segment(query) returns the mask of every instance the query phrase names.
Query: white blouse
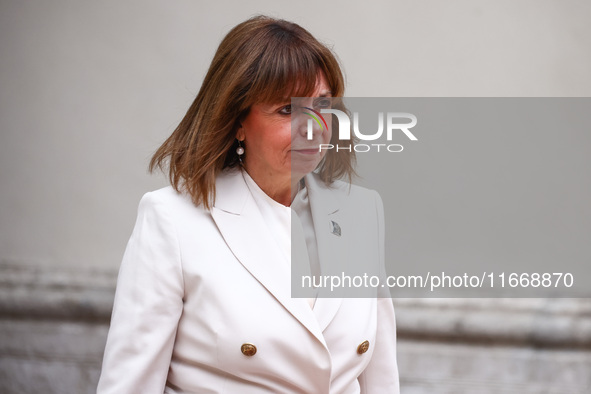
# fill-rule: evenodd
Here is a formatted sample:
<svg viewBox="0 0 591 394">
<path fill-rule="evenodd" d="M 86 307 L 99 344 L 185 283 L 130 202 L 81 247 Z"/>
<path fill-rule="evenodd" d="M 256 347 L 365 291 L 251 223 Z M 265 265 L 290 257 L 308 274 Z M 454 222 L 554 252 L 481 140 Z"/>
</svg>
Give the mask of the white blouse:
<svg viewBox="0 0 591 394">
<path fill-rule="evenodd" d="M 303 180 L 300 184 L 300 189 L 292 201 L 291 206 L 287 207 L 273 199 L 265 193 L 245 170 L 242 170 L 244 179 L 270 231 L 282 251 L 287 262 L 291 265 L 292 249 L 302 251 L 304 256 L 307 254 L 311 274 L 319 274 L 319 264 L 318 251 L 312 215 L 310 207 L 307 189 Z M 313 308 L 316 298 L 308 298 L 306 302 Z"/>
</svg>

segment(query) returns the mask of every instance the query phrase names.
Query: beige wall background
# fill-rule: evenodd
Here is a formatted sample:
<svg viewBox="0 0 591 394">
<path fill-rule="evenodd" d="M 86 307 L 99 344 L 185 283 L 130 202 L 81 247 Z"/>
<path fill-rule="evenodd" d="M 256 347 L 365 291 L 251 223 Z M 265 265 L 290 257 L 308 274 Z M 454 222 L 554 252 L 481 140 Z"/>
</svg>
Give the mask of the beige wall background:
<svg viewBox="0 0 591 394">
<path fill-rule="evenodd" d="M 587 96 L 591 94 L 591 3 L 584 1 L 484 1 L 480 0 L 422 1 L 220 1 L 81 1 L 3 0 L 0 4 L 0 158 L 0 260 L 33 265 L 83 266 L 117 268 L 133 224 L 137 205 L 142 193 L 167 184 L 162 176 L 148 176 L 146 169 L 151 154 L 176 126 L 196 94 L 217 45 L 231 27 L 254 14 L 263 13 L 298 22 L 335 49 L 345 67 L 349 96 Z"/>
<path fill-rule="evenodd" d="M 137 205 L 143 193 L 168 184 L 162 175 L 150 176 L 146 169 L 151 154 L 174 129 L 195 96 L 218 43 L 231 27 L 251 16 L 260 13 L 296 21 L 334 49 L 346 69 L 348 96 L 454 97 L 559 96 L 582 97 L 591 95 L 591 3 L 583 0 L 466 0 L 270 1 L 58 0 L 0 0 L 0 391 L 26 393 L 45 392 L 74 393 L 93 392 L 98 376 L 117 269 L 134 223 Z M 588 300 L 397 300 L 401 375 L 404 393 L 543 392 L 583 392 L 591 386 L 591 306 Z"/>
</svg>

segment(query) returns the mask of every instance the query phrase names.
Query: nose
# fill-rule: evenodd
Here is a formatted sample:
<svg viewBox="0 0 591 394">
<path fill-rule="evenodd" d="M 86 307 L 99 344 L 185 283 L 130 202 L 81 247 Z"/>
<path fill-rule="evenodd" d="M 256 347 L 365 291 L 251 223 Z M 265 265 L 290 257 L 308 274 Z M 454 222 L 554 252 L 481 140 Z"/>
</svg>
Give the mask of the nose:
<svg viewBox="0 0 591 394">
<path fill-rule="evenodd" d="M 298 110 L 298 118 L 297 131 L 301 136 L 308 140 L 318 139 L 322 134 L 325 130 L 323 129 L 326 127 L 321 115 L 316 111 L 310 108 L 306 107 L 302 107 L 300 112 Z"/>
<path fill-rule="evenodd" d="M 322 135 L 323 131 L 322 125 L 320 125 L 312 119 L 308 119 L 307 121 L 306 128 L 306 133 L 305 137 L 309 140 L 313 140 L 314 138 L 318 138 Z"/>
</svg>

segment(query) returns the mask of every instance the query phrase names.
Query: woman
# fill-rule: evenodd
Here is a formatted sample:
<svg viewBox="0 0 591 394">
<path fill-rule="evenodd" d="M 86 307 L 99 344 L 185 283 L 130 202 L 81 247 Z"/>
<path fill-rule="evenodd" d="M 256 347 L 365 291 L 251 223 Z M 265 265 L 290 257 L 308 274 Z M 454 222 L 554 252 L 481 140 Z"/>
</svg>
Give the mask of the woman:
<svg viewBox="0 0 591 394">
<path fill-rule="evenodd" d="M 122 263 L 98 393 L 398 393 L 394 315 L 390 299 L 292 298 L 290 292 L 291 208 L 296 211 L 294 241 L 307 250 L 311 272 L 333 253 L 329 248 L 336 245 L 341 253 L 347 253 L 347 244 L 359 231 L 372 234 L 373 242 L 365 248 L 377 265 L 383 261 L 383 226 L 379 216 L 382 206 L 377 193 L 336 181 L 336 177 L 352 176 L 352 152 L 319 152 L 317 144 L 331 141 L 330 127 L 314 129 L 311 141 L 296 121 L 292 130 L 290 97 L 320 97 L 303 102 L 307 106 L 321 106 L 326 97 L 342 97 L 344 88 L 342 73 L 333 53 L 297 24 L 260 16 L 239 24 L 222 40 L 198 95 L 179 126 L 153 156 L 151 169 L 168 164 L 171 186 L 145 195 L 140 203 L 137 221 Z M 355 220 L 358 211 L 371 222 L 370 228 L 357 229 L 346 220 Z M 333 224 L 332 232 L 325 231 L 325 222 Z M 337 234 L 335 223 L 348 230 Z M 345 214 L 341 219 L 328 221 L 340 212 Z"/>
</svg>

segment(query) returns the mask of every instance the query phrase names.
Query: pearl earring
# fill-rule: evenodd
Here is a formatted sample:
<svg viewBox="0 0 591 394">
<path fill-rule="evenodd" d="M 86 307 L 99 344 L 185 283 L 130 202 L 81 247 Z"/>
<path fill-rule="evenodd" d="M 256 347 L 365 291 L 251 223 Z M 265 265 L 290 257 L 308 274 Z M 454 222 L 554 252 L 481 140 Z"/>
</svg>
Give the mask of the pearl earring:
<svg viewBox="0 0 591 394">
<path fill-rule="evenodd" d="M 242 145 L 240 140 L 238 140 L 238 146 L 236 149 L 236 153 L 237 153 L 240 164 L 242 165 L 242 155 L 243 155 L 245 151 L 243 146 Z"/>
</svg>

